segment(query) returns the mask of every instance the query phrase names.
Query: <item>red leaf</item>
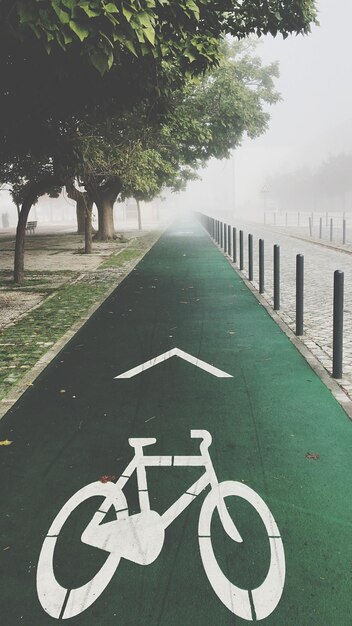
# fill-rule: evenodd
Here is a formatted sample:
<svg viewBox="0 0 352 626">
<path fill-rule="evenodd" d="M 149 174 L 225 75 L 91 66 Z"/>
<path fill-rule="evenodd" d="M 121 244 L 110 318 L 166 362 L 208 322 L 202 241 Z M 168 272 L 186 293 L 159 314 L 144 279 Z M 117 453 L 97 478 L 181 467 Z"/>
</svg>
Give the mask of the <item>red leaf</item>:
<svg viewBox="0 0 352 626">
<path fill-rule="evenodd" d="M 113 475 L 104 475 L 99 478 L 100 482 L 105 483 L 112 481 L 118 480 L 117 479 L 117 477 Z"/>
</svg>

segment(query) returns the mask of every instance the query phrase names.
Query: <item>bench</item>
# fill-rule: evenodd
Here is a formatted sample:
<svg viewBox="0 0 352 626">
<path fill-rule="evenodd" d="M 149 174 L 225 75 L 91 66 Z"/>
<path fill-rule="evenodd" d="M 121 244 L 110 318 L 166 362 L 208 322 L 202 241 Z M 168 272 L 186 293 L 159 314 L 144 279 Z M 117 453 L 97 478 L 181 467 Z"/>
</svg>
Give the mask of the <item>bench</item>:
<svg viewBox="0 0 352 626">
<path fill-rule="evenodd" d="M 35 229 L 37 226 L 37 221 L 28 221 L 26 225 L 26 229 L 24 229 L 30 233 L 28 234 L 33 234 L 35 233 Z"/>
</svg>

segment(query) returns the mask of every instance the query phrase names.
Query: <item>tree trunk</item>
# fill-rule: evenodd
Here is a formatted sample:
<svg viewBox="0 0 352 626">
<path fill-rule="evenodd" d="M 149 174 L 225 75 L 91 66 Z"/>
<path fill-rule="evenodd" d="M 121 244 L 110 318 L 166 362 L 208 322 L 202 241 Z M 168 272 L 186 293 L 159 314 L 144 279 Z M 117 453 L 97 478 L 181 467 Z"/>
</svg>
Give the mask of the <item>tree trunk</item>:
<svg viewBox="0 0 352 626">
<path fill-rule="evenodd" d="M 98 212 L 98 231 L 94 238 L 103 241 L 111 240 L 115 238 L 114 220 L 113 213 L 113 206 L 122 188 L 122 184 L 119 178 L 115 176 L 107 180 L 103 180 L 100 184 L 95 180 L 93 179 L 85 181 L 85 186 L 97 208 Z"/>
<path fill-rule="evenodd" d="M 82 192 L 77 189 L 76 188 L 73 182 L 66 185 L 66 192 L 69 198 L 75 201 L 76 203 L 77 230 L 77 234 L 86 235 L 86 219 L 87 211 L 91 213 L 88 215 L 91 225 L 91 214 L 92 210 L 93 202 L 90 195 L 86 190 L 86 192 Z"/>
<path fill-rule="evenodd" d="M 136 200 L 137 205 L 138 223 L 138 229 L 141 230 L 142 230 L 142 224 L 141 213 L 140 202 L 137 198 Z"/>
<path fill-rule="evenodd" d="M 14 282 L 18 284 L 23 284 L 24 280 L 24 254 L 25 232 L 28 216 L 31 208 L 38 198 L 44 194 L 50 189 L 54 187 L 62 187 L 64 183 L 57 177 L 53 175 L 47 175 L 40 181 L 27 186 L 27 193 L 22 205 L 19 216 L 16 234 L 14 264 Z"/>
<path fill-rule="evenodd" d="M 85 223 L 86 207 L 85 200 L 82 193 L 82 196 L 76 198 L 76 206 L 77 228 L 77 234 L 81 234 L 81 235 L 85 233 Z"/>
<path fill-rule="evenodd" d="M 102 241 L 106 241 L 115 238 L 114 222 L 113 215 L 113 208 L 114 202 L 116 198 L 106 197 L 100 197 L 100 198 L 96 200 L 96 204 L 98 212 L 98 232 L 96 238 Z"/>
<path fill-rule="evenodd" d="M 85 254 L 91 254 L 92 252 L 92 208 L 93 204 L 92 202 L 88 203 L 87 201 L 85 209 Z"/>
<path fill-rule="evenodd" d="M 23 203 L 20 211 L 16 233 L 14 267 L 14 282 L 18 284 L 23 284 L 24 280 L 24 252 L 25 232 L 28 216 L 31 208 L 36 198 L 36 196 L 32 194 L 28 194 L 28 196 Z"/>
</svg>

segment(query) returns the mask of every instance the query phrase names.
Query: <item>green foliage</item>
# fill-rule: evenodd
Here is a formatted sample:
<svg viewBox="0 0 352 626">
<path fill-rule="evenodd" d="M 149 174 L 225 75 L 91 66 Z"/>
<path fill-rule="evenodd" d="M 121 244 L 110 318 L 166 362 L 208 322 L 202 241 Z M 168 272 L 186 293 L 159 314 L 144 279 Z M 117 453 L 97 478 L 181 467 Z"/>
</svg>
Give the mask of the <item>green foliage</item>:
<svg viewBox="0 0 352 626">
<path fill-rule="evenodd" d="M 253 33 L 257 35 L 269 33 L 275 35 L 280 32 L 285 36 L 291 32 L 308 32 L 311 22 L 317 18 L 313 0 L 272 0 L 268 2 L 253 0 L 234 1 L 224 0 L 143 0 L 130 0 L 110 2 L 99 0 L 15 0 L 10 24 L 19 39 L 27 37 L 29 30 L 42 44 L 49 53 L 60 46 L 63 50 L 81 43 L 81 52 L 89 57 L 92 64 L 102 74 L 109 70 L 115 62 L 119 62 L 120 51 L 124 50 L 137 57 L 148 55 L 171 62 L 176 58 L 192 65 L 205 67 L 217 60 L 218 38 L 228 33 L 241 39 Z"/>
<path fill-rule="evenodd" d="M 122 199 L 131 196 L 141 200 L 151 199 L 167 186 L 177 190 L 183 189 L 187 181 L 197 178 L 197 172 L 211 157 L 226 158 L 234 148 L 239 145 L 245 132 L 251 139 L 266 131 L 269 115 L 263 105 L 276 103 L 280 96 L 274 89 L 274 79 L 278 74 L 277 64 L 263 66 L 259 57 L 255 53 L 255 43 L 224 42 L 221 49 L 221 60 L 219 66 L 206 73 L 202 78 L 189 80 L 183 88 L 175 91 L 169 101 L 170 113 L 152 118 L 150 108 L 143 104 L 125 114 L 111 119 L 94 130 L 86 127 L 79 139 L 80 161 L 84 165 L 81 171 L 82 182 L 98 177 L 103 180 L 117 176 L 122 182 Z"/>
<path fill-rule="evenodd" d="M 140 256 L 141 252 L 140 249 L 127 249 L 117 254 L 112 255 L 101 264 L 100 268 L 120 267 L 124 265 L 128 262 L 133 260 Z"/>
<path fill-rule="evenodd" d="M 99 128 L 103 120 L 118 115 L 123 122 L 126 114 L 137 106 L 147 107 L 149 127 L 151 110 L 155 119 L 169 108 L 169 100 L 191 76 L 202 76 L 206 70 L 219 64 L 221 39 L 228 33 L 240 39 L 250 34 L 308 32 L 316 13 L 313 0 L 198 0 L 128 0 L 111 2 L 100 0 L 3 0 L 0 5 L 0 107 L 0 181 L 18 185 L 28 191 L 27 184 L 48 179 L 48 190 L 55 189 L 82 170 L 81 147 L 77 147 L 77 135 L 82 136 L 82 128 Z M 164 181 L 171 176 L 168 167 L 179 170 L 171 159 L 158 150 L 159 157 L 153 152 L 155 144 L 142 138 L 140 143 L 127 150 L 129 158 L 126 162 L 113 151 L 111 159 L 120 159 L 119 169 L 108 166 L 107 170 L 121 171 L 124 178 L 149 193 L 157 187 L 151 171 L 153 161 Z M 181 136 L 183 126 L 199 160 L 215 151 L 215 131 L 219 137 L 231 114 L 230 109 L 217 126 L 212 122 L 212 147 L 206 123 L 199 125 L 190 118 L 172 123 L 177 138 Z M 247 103 L 252 111 L 252 119 L 247 119 L 242 127 L 253 136 L 263 117 L 256 119 L 254 98 L 247 92 Z M 132 182 L 133 163 L 138 157 L 140 172 Z M 246 107 L 245 97 L 242 92 L 241 106 Z M 100 159 L 98 144 L 95 157 Z M 185 170 L 185 177 L 192 175 Z M 200 146 L 198 138 L 205 144 Z M 148 179 L 147 190 L 144 181 Z"/>
</svg>

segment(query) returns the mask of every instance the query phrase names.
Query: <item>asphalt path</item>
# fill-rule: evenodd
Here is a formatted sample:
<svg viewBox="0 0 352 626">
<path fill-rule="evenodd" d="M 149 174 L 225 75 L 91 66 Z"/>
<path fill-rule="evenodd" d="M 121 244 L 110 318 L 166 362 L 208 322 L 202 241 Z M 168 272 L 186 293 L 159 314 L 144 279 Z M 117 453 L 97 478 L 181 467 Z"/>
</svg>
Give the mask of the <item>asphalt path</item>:
<svg viewBox="0 0 352 626">
<path fill-rule="evenodd" d="M 1 480 L 1 513 L 0 520 L 1 622 L 6 626 L 49 626 L 62 622 L 83 626 L 151 626 L 230 625 L 258 621 L 270 625 L 351 626 L 352 425 L 340 406 L 272 319 L 268 315 L 198 224 L 192 222 L 169 229 L 0 422 L 0 440 L 13 442 L 0 448 Z"/>
</svg>

